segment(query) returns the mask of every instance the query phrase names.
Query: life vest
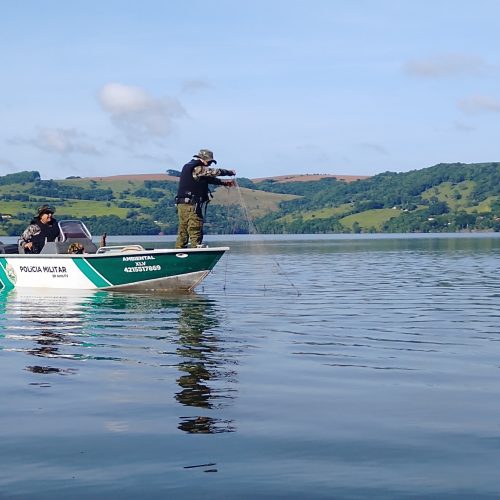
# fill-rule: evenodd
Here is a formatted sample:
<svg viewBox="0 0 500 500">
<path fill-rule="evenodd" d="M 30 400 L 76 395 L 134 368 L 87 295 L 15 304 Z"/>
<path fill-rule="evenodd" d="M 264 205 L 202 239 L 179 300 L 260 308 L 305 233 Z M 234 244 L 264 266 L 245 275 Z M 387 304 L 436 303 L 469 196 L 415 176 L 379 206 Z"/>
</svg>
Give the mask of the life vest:
<svg viewBox="0 0 500 500">
<path fill-rule="evenodd" d="M 59 227 L 57 222 L 54 218 L 50 224 L 44 224 L 37 219 L 33 219 L 31 223 L 39 227 L 40 231 L 32 236 L 31 240 L 33 244 L 33 249 L 32 253 L 40 253 L 45 243 L 45 241 L 52 242 L 56 240 L 60 233 Z"/>
<path fill-rule="evenodd" d="M 193 204 L 200 204 L 200 205 L 209 201 L 209 184 L 208 180 L 201 177 L 196 181 L 193 177 L 193 171 L 195 167 L 203 165 L 203 163 L 198 159 L 193 159 L 182 168 L 178 189 L 177 196 L 178 199 L 182 199 L 189 198 Z"/>
</svg>

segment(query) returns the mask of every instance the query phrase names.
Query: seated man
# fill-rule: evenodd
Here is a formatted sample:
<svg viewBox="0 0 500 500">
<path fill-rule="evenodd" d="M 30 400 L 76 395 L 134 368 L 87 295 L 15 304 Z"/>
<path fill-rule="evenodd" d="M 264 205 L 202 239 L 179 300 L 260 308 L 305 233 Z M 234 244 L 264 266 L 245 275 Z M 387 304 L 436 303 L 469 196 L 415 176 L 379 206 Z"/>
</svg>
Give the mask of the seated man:
<svg viewBox="0 0 500 500">
<path fill-rule="evenodd" d="M 19 244 L 25 253 L 31 253 L 36 254 L 40 253 L 46 241 L 51 242 L 55 241 L 59 237 L 60 231 L 57 221 L 53 217 L 54 209 L 47 205 L 42 205 L 38 210 L 37 216 L 33 218 L 30 224 L 22 234 L 19 240 Z"/>
</svg>

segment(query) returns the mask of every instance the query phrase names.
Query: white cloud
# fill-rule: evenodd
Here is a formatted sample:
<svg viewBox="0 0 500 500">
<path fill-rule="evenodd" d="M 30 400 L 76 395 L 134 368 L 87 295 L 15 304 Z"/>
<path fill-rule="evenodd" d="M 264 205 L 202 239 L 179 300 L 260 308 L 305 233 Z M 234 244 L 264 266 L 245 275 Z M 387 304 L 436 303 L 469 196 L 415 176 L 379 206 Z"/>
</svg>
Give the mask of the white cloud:
<svg viewBox="0 0 500 500">
<path fill-rule="evenodd" d="M 413 76 L 431 78 L 436 78 L 453 76 L 476 75 L 480 75 L 487 71 L 489 66 L 481 57 L 467 54 L 444 54 L 428 57 L 430 58 L 409 61 L 405 64 L 404 68 L 407 73 Z"/>
<path fill-rule="evenodd" d="M 475 114 L 485 112 L 491 112 L 500 113 L 500 100 L 494 97 L 482 95 L 478 95 L 467 98 L 461 100 L 458 104 L 459 108 L 463 111 L 469 114 Z"/>
<path fill-rule="evenodd" d="M 39 128 L 35 139 L 14 139 L 8 142 L 15 144 L 19 144 L 23 145 L 27 144 L 47 152 L 65 156 L 71 154 L 100 155 L 101 153 L 97 148 L 88 141 L 84 134 L 80 133 L 75 129 L 51 128 Z"/>
<path fill-rule="evenodd" d="M 36 144 L 42 149 L 52 152 L 63 154 L 79 153 L 83 154 L 96 155 L 100 154 L 98 150 L 92 145 L 84 140 L 83 135 L 78 132 L 74 129 L 49 129 L 45 128 L 39 130 Z"/>
<path fill-rule="evenodd" d="M 102 109 L 109 114 L 114 124 L 125 133 L 130 142 L 142 142 L 148 139 L 168 136 L 174 130 L 174 120 L 187 114 L 178 100 L 170 98 L 157 98 L 149 94 L 143 89 L 139 87 L 129 86 L 118 83 L 108 83 L 102 87 L 98 95 L 98 99 Z"/>
</svg>

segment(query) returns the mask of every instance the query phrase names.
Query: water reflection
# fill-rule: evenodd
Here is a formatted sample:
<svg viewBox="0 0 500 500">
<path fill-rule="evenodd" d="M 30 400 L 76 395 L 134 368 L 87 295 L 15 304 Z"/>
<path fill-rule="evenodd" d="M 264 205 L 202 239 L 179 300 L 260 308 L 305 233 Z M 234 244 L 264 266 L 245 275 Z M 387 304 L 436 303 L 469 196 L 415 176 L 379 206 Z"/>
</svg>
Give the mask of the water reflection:
<svg viewBox="0 0 500 500">
<path fill-rule="evenodd" d="M 71 359 L 79 356 L 64 352 L 67 346 L 79 345 L 73 339 L 79 335 L 83 327 L 78 308 L 82 297 L 69 295 L 62 296 L 54 295 L 46 295 L 43 291 L 35 293 L 13 291 L 0 294 L 0 306 L 3 310 L 4 321 L 0 326 L 1 335 L 5 340 L 5 345 L 1 346 L 2 350 L 20 352 L 43 359 L 35 364 L 29 364 L 24 368 L 32 373 L 46 375 L 59 374 L 63 375 L 74 374 L 78 372 L 78 368 L 73 367 L 69 368 L 57 366 L 59 359 Z M 30 385 L 41 385 L 45 387 L 50 387 L 49 383 L 40 384 L 34 383 Z"/>
<path fill-rule="evenodd" d="M 68 337 L 48 330 L 42 330 L 41 334 L 34 337 L 34 341 L 37 345 L 37 347 L 27 350 L 27 353 L 40 358 L 54 358 L 63 357 L 60 351 L 59 345 L 64 345 L 69 342 Z M 43 374 L 50 374 L 59 373 L 64 375 L 77 373 L 77 369 L 63 369 L 51 366 L 43 365 L 26 365 L 26 370 L 36 373 Z"/>
<path fill-rule="evenodd" d="M 222 372 L 223 362 L 219 355 L 223 353 L 220 341 L 213 332 L 219 325 L 219 317 L 212 302 L 204 299 L 181 304 L 179 322 L 179 345 L 177 352 L 181 360 L 178 366 L 182 374 L 177 381 L 181 389 L 176 395 L 177 401 L 183 405 L 198 408 L 209 409 L 224 405 L 223 398 L 227 401 L 234 397 L 228 390 L 223 394 L 213 390 L 210 386 L 210 380 L 234 378 L 235 371 Z M 232 421 L 217 419 L 202 415 L 191 417 L 182 417 L 179 429 L 191 433 L 208 433 L 231 432 L 235 429 Z"/>
<path fill-rule="evenodd" d="M 30 291 L 17 290 L 0 294 L 0 307 L 4 313 L 0 322 L 0 351 L 29 355 L 30 361 L 22 364 L 22 369 L 45 378 L 42 382 L 30 380 L 29 384 L 49 388 L 58 382 L 52 376 L 77 374 L 84 370 L 104 370 L 103 375 L 114 371 L 140 368 L 141 377 L 151 381 L 164 379 L 167 387 L 175 380 L 177 388 L 171 397 L 180 407 L 194 409 L 193 414 L 179 416 L 177 429 L 189 433 L 210 433 L 231 432 L 235 430 L 234 421 L 213 415 L 229 404 L 235 397 L 234 385 L 237 379 L 233 364 L 229 365 L 232 357 L 220 336 L 221 312 L 216 302 L 195 294 L 182 295 L 122 294 L 103 292 L 81 292 L 47 293 L 42 290 Z M 175 366 L 178 371 L 177 378 L 164 375 Z M 134 390 L 134 380 L 129 380 L 132 390 Z M 109 362 L 104 368 L 102 362 Z M 86 365 L 82 361 L 93 362 Z"/>
</svg>

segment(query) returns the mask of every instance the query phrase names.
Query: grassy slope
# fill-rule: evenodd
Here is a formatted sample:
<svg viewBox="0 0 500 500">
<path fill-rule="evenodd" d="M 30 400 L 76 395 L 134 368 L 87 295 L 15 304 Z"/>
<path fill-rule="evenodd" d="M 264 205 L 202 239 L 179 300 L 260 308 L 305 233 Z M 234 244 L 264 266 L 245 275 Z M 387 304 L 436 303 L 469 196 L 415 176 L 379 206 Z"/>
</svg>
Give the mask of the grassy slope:
<svg viewBox="0 0 500 500">
<path fill-rule="evenodd" d="M 344 227 L 351 229 L 353 225 L 356 221 L 363 229 L 368 229 L 372 227 L 380 229 L 384 222 L 390 219 L 401 215 L 402 211 L 397 209 L 374 209 L 350 215 L 339 220 Z"/>
<path fill-rule="evenodd" d="M 244 188 L 230 189 L 220 187 L 215 190 L 212 203 L 225 206 L 230 204 L 245 205 L 255 218 L 269 212 L 277 210 L 280 202 L 297 198 L 297 196 L 293 195 L 271 193 Z M 134 191 L 144 186 L 144 180 L 137 180 L 133 177 L 130 179 L 120 177 L 116 178 L 112 177 L 94 181 L 95 187 L 101 189 L 111 189 L 116 198 L 115 202 L 119 202 L 118 198 L 120 194 L 125 191 Z M 71 179 L 58 182 L 76 185 L 89 189 L 92 184 L 92 179 Z M 142 206 L 149 207 L 154 204 L 151 200 L 144 198 L 138 198 L 131 195 L 126 195 L 126 201 L 138 203 Z M 170 177 L 165 175 L 165 180 L 175 180 L 176 178 Z M 100 202 L 95 202 L 97 207 Z"/>
<path fill-rule="evenodd" d="M 280 222 L 290 223 L 302 216 L 302 220 L 306 221 L 314 219 L 328 219 L 334 217 L 338 217 L 352 210 L 352 204 L 343 204 L 336 207 L 328 207 L 316 210 L 310 211 L 305 211 L 300 213 L 296 212 L 282 217 L 276 220 Z"/>
<path fill-rule="evenodd" d="M 426 191 L 422 194 L 422 198 L 430 200 L 433 197 L 440 201 L 447 203 L 451 211 L 455 211 L 464 210 L 469 213 L 478 212 L 478 213 L 491 211 L 491 204 L 498 198 L 493 196 L 476 205 L 472 204 L 470 196 L 475 187 L 475 182 L 471 181 L 465 181 L 455 184 L 445 182 Z M 349 230 L 356 221 L 365 230 L 372 227 L 379 230 L 386 221 L 392 218 L 401 216 L 404 213 L 400 210 L 390 209 L 374 209 L 349 215 L 340 219 L 341 224 Z M 299 212 L 289 214 L 277 220 L 280 221 L 290 223 L 301 217 L 305 221 L 314 218 L 324 218 L 337 217 L 349 211 L 352 207 L 348 203 L 337 207 L 332 207 L 311 211 L 299 213 Z M 416 209 L 421 211 L 427 207 L 421 206 Z"/>
<path fill-rule="evenodd" d="M 111 177 L 112 178 L 103 178 L 99 180 L 95 180 L 87 178 L 58 180 L 57 182 L 63 185 L 69 185 L 78 186 L 85 189 L 90 189 L 93 185 L 99 189 L 111 189 L 116 194 L 128 190 L 133 191 L 143 186 L 145 182 L 131 179 L 129 180 L 121 178 L 116 179 Z"/>
<path fill-rule="evenodd" d="M 456 211 L 470 206 L 470 195 L 476 184 L 472 181 L 465 181 L 457 184 L 453 184 L 449 182 L 445 182 L 426 191 L 422 193 L 422 199 L 430 199 L 435 196 L 439 201 L 447 203 L 451 210 Z"/>
<path fill-rule="evenodd" d="M 466 212 L 470 213 L 475 212 L 481 213 L 482 212 L 490 212 L 492 209 L 492 203 L 498 200 L 496 196 L 491 196 L 493 197 L 489 197 L 477 205 L 472 206 L 465 208 Z"/>
<path fill-rule="evenodd" d="M 469 213 L 476 212 L 486 212 L 491 211 L 491 203 L 497 200 L 495 196 L 490 197 L 478 204 L 474 205 L 470 199 L 470 195 L 475 186 L 475 182 L 471 181 L 465 181 L 457 184 L 453 184 L 449 182 L 445 182 L 439 185 L 429 189 L 422 194 L 422 198 L 429 199 L 436 197 L 439 201 L 446 202 L 452 211 L 464 210 Z"/>
<path fill-rule="evenodd" d="M 295 195 L 278 194 L 244 188 L 230 189 L 220 187 L 215 191 L 212 203 L 225 206 L 234 204 L 244 206 L 249 211 L 253 218 L 262 216 L 272 211 L 278 210 L 280 202 L 300 198 Z"/>
<path fill-rule="evenodd" d="M 161 174 L 138 176 L 121 176 L 57 180 L 60 184 L 76 185 L 88 190 L 94 187 L 101 189 L 111 189 L 116 199 L 110 202 L 85 200 L 67 200 L 63 203 L 56 203 L 57 213 L 75 217 L 98 215 L 116 215 L 124 218 L 130 209 L 116 206 L 123 201 L 131 202 L 147 208 L 155 204 L 150 199 L 133 197 L 130 193 L 145 186 L 144 180 L 166 180 L 177 182 L 177 178 Z M 273 211 L 278 211 L 280 202 L 299 198 L 294 195 L 279 194 L 244 188 L 233 189 L 229 190 L 221 187 L 215 191 L 212 203 L 221 205 L 236 204 L 246 209 L 251 218 L 257 218 Z M 491 210 L 491 202 L 496 200 L 496 197 L 489 198 L 478 205 L 472 205 L 470 195 L 476 185 L 471 180 L 455 184 L 445 182 L 424 192 L 422 196 L 427 199 L 435 198 L 440 201 L 446 202 L 452 211 L 461 210 L 482 212 Z M 0 193 L 25 193 L 30 195 L 30 202 L 13 201 L 7 202 L 0 201 L 0 213 L 13 214 L 21 212 L 34 213 L 37 206 L 45 202 L 51 203 L 50 199 L 36 197 L 31 183 L 0 186 Z M 349 230 L 356 221 L 363 229 L 375 228 L 379 229 L 384 222 L 391 218 L 401 215 L 401 210 L 385 209 L 377 209 L 346 216 L 339 221 Z M 279 220 L 290 222 L 300 217 L 304 220 L 339 217 L 353 209 L 349 203 L 335 207 L 330 207 L 304 212 L 290 213 Z M 288 180 L 297 180 L 291 176 Z M 125 198 L 120 196 L 125 192 Z M 135 209 L 140 212 L 140 208 Z"/>
<path fill-rule="evenodd" d="M 19 213 L 35 214 L 37 207 L 43 203 L 48 203 L 55 206 L 56 214 L 62 214 L 72 217 L 114 215 L 124 218 L 130 209 L 117 206 L 124 201 L 138 204 L 142 207 L 151 207 L 156 203 L 147 198 L 136 197 L 130 194 L 136 190 L 144 187 L 144 180 L 151 180 L 140 176 L 132 176 L 128 178 L 124 176 L 91 179 L 87 178 L 58 180 L 58 183 L 89 189 L 93 186 L 98 189 L 112 189 L 115 199 L 109 202 L 103 201 L 67 199 L 62 203 L 46 197 L 37 197 L 32 183 L 4 185 L 0 185 L 0 194 L 4 193 L 15 194 L 21 193 L 30 195 L 30 201 L 0 201 L 0 213 L 13 215 Z M 297 198 L 297 196 L 284 194 L 279 194 L 243 188 L 233 189 L 218 188 L 211 203 L 220 205 L 235 204 L 245 207 L 252 218 L 258 217 L 267 213 L 278 210 L 280 202 Z M 164 175 L 160 180 L 177 181 L 175 177 Z M 12 219 L 12 222 L 27 222 L 24 220 Z M 124 199 L 119 195 L 126 193 Z M 140 208 L 131 209 L 140 212 Z"/>
</svg>

